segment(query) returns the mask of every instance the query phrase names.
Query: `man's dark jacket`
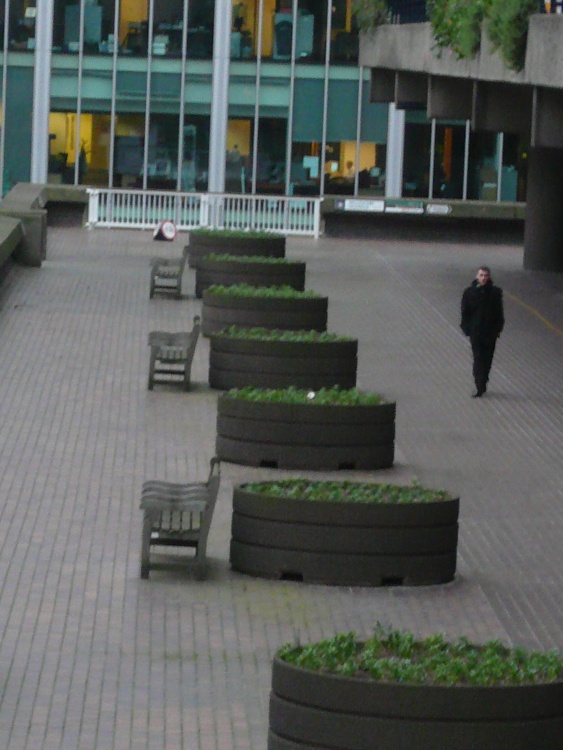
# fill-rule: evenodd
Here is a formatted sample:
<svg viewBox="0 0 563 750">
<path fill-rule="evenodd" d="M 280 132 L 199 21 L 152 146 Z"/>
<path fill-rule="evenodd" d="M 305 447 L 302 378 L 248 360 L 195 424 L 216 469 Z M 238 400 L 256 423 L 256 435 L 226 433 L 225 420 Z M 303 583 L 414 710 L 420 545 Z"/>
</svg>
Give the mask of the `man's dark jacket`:
<svg viewBox="0 0 563 750">
<path fill-rule="evenodd" d="M 504 326 L 504 317 L 502 291 L 501 287 L 497 287 L 489 280 L 485 285 L 479 285 L 476 279 L 463 293 L 461 305 L 461 328 L 465 335 L 481 341 L 494 341 L 500 334 Z"/>
</svg>

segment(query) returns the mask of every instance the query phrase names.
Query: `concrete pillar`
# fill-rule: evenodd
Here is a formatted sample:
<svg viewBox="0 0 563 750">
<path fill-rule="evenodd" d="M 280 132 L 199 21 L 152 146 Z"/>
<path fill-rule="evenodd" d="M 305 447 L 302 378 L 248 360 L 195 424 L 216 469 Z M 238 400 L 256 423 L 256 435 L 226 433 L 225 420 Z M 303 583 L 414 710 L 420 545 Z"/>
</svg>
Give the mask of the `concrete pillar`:
<svg viewBox="0 0 563 750">
<path fill-rule="evenodd" d="M 394 103 L 389 104 L 388 119 L 386 171 L 385 196 L 391 198 L 401 197 L 402 193 L 403 159 L 404 145 L 405 115 L 404 110 L 397 109 Z"/>
<path fill-rule="evenodd" d="M 226 151 L 228 116 L 228 91 L 230 56 L 230 47 L 232 16 L 232 0 L 215 0 L 212 93 L 212 100 L 210 124 L 210 147 L 208 192 L 223 193 L 225 189 L 225 173 Z"/>
<path fill-rule="evenodd" d="M 51 63 L 52 35 L 54 0 L 38 0 L 37 7 L 35 29 L 36 29 L 34 71 L 32 125 L 31 183 L 46 183 L 48 171 L 50 95 Z"/>
<path fill-rule="evenodd" d="M 539 148 L 530 148 L 528 159 L 528 176 L 525 221 L 524 252 L 524 268 L 530 270 L 563 272 L 563 211 L 562 207 L 563 185 L 563 149 Z"/>
</svg>

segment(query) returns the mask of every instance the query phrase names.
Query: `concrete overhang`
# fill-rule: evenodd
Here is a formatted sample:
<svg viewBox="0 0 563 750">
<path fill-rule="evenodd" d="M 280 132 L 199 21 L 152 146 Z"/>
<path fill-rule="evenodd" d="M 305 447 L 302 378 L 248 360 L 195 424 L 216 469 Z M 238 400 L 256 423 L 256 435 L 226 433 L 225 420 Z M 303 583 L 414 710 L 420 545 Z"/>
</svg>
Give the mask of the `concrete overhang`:
<svg viewBox="0 0 563 750">
<path fill-rule="evenodd" d="M 562 122 L 563 116 L 563 15 L 546 15 L 536 14 L 530 20 L 525 68 L 518 73 L 507 69 L 498 53 L 492 51 L 490 42 L 483 31 L 480 51 L 473 60 L 457 60 L 451 50 L 436 50 L 430 23 L 384 26 L 361 36 L 360 65 L 372 69 L 371 101 L 394 102 L 398 107 L 413 106 L 425 108 L 429 118 L 471 120 L 473 129 L 521 133 L 531 138 L 531 146 L 561 147 L 563 143 Z"/>
</svg>

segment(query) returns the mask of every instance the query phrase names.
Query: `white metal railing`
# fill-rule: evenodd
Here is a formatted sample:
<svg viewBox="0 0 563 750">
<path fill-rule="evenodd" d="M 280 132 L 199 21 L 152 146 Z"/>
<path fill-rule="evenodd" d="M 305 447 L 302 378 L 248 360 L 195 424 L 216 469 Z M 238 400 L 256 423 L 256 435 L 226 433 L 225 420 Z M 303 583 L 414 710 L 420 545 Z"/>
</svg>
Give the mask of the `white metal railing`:
<svg viewBox="0 0 563 750">
<path fill-rule="evenodd" d="M 117 228 L 154 229 L 160 221 L 170 220 L 174 222 L 178 230 L 182 231 L 203 227 L 218 229 L 267 231 L 290 235 L 320 236 L 320 206 L 323 198 L 199 193 L 189 193 L 97 188 L 88 188 L 89 201 L 88 226 Z"/>
</svg>

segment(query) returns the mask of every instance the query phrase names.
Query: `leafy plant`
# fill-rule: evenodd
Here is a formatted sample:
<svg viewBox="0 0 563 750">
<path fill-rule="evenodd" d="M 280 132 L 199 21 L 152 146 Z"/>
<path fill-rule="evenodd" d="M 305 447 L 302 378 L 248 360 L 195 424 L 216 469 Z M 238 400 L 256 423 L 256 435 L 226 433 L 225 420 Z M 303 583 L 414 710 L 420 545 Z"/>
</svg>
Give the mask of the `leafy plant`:
<svg viewBox="0 0 563 750">
<path fill-rule="evenodd" d="M 457 47 L 457 17 L 455 11 L 457 4 L 454 0 L 429 0 L 427 7 L 428 14 L 432 27 L 435 44 L 435 49 L 438 49 L 440 54 L 442 49 L 450 49 L 455 50 Z"/>
<path fill-rule="evenodd" d="M 456 59 L 473 58 L 480 49 L 481 37 L 481 26 L 491 0 L 430 0 L 427 6 L 428 13 L 433 30 L 436 48 L 440 51 L 445 48 L 451 49 L 455 55 Z"/>
<path fill-rule="evenodd" d="M 208 287 L 207 291 L 212 294 L 250 298 L 250 297 L 271 298 L 293 298 L 297 299 L 310 298 L 321 298 L 321 295 L 311 290 L 307 290 L 300 292 L 287 285 L 266 287 L 256 287 L 246 284 L 238 284 L 229 286 L 219 285 L 213 285 Z"/>
<path fill-rule="evenodd" d="M 358 641 L 354 632 L 339 634 L 330 639 L 308 645 L 285 644 L 278 652 L 277 657 L 300 668 L 350 676 L 367 677 L 386 682 L 456 686 L 493 686 L 549 683 L 563 679 L 563 660 L 557 651 L 529 652 L 522 648 L 511 648 L 494 639 L 483 644 L 473 644 L 465 637 L 448 642 L 442 634 L 436 634 L 418 641 L 412 633 L 385 627 L 378 623 L 371 638 L 364 642 Z"/>
<path fill-rule="evenodd" d="M 296 405 L 327 405 L 350 406 L 376 405 L 385 403 L 383 397 L 377 394 L 365 392 L 355 388 L 347 390 L 336 387 L 330 388 L 323 388 L 315 392 L 290 386 L 284 389 L 269 389 L 249 387 L 232 389 L 225 394 L 228 398 L 263 403 L 280 403 Z"/>
<path fill-rule="evenodd" d="M 365 483 L 346 481 L 317 481 L 298 478 L 285 480 L 247 483 L 240 486 L 247 492 L 266 495 L 277 498 L 282 498 L 307 502 L 321 502 L 375 504 L 400 504 L 442 502 L 453 498 L 445 491 L 424 488 L 418 485 L 404 486 L 388 484 Z"/>
<path fill-rule="evenodd" d="M 191 230 L 189 235 L 227 238 L 252 239 L 266 239 L 283 238 L 283 235 L 276 233 L 263 231 L 243 230 L 232 230 L 203 228 L 198 228 L 200 229 Z"/>
<path fill-rule="evenodd" d="M 213 253 L 205 256 L 205 260 L 234 262 L 243 263 L 261 263 L 275 265 L 297 265 L 302 263 L 302 261 L 297 261 L 284 258 L 280 258 L 269 256 L 251 256 L 233 255 L 226 253 L 217 254 Z"/>
<path fill-rule="evenodd" d="M 538 11 L 538 3 L 534 0 L 494 0 L 489 10 L 486 26 L 488 36 L 492 44 L 494 50 L 498 50 L 507 67 L 519 72 L 524 66 L 525 60 L 527 36 L 530 16 Z"/>
<path fill-rule="evenodd" d="M 390 22 L 390 11 L 386 0 L 353 0 L 351 9 L 352 15 L 355 19 L 357 26 L 360 31 L 370 31 L 380 26 Z"/>
<path fill-rule="evenodd" d="M 301 330 L 291 330 L 269 329 L 259 327 L 248 329 L 242 328 L 235 326 L 230 326 L 213 335 L 213 337 L 224 337 L 240 339 L 248 339 L 265 341 L 284 342 L 325 343 L 344 342 L 355 341 L 352 337 L 341 336 L 333 333 Z"/>
<path fill-rule="evenodd" d="M 474 57 L 480 48 L 482 26 L 485 25 L 494 50 L 498 50 L 508 68 L 518 71 L 524 66 L 529 17 L 540 10 L 536 0 L 428 0 L 427 8 L 434 35 L 435 46 L 438 50 L 451 49 L 457 59 Z"/>
</svg>

